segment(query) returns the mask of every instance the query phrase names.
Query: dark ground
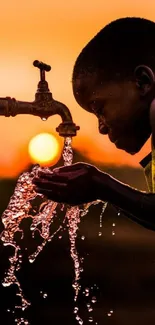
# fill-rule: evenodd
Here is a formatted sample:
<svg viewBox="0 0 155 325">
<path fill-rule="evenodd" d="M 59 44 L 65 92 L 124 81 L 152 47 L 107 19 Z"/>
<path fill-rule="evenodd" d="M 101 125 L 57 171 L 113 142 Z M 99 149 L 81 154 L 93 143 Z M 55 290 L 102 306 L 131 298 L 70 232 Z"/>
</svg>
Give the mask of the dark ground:
<svg viewBox="0 0 155 325">
<path fill-rule="evenodd" d="M 81 283 L 83 292 L 85 287 L 91 287 L 95 284 L 100 288 L 93 292 L 97 298 L 97 303 L 93 305 L 95 310 L 91 313 L 87 312 L 85 303 L 89 301 L 82 293 L 79 299 L 79 305 L 81 309 L 81 315 L 84 320 L 84 324 L 91 324 L 88 320 L 88 316 L 93 316 L 95 320 L 93 324 L 104 325 L 110 324 L 117 325 L 155 325 L 155 236 L 154 232 L 145 229 L 130 221 L 122 215 L 118 217 L 114 209 L 109 206 L 104 214 L 102 236 L 98 237 L 99 227 L 99 217 L 101 206 L 95 206 L 90 209 L 90 213 L 81 220 L 77 243 L 77 246 L 81 256 L 85 257 L 84 268 L 82 275 Z M 74 320 L 73 309 L 73 297 L 72 282 L 74 274 L 72 261 L 69 252 L 69 241 L 66 231 L 60 241 L 57 237 L 45 247 L 43 251 L 36 260 L 34 264 L 28 264 L 25 252 L 24 257 L 24 264 L 22 269 L 19 273 L 19 277 L 26 297 L 31 301 L 32 305 L 23 315 L 29 319 L 31 325 L 73 325 L 78 323 Z M 0 285 L 0 325 L 13 325 L 15 316 L 11 312 L 7 312 L 7 309 L 13 310 L 15 302 L 15 288 L 4 288 Z M 140 188 L 145 189 L 144 178 L 141 171 L 137 170 L 127 170 L 123 172 L 121 168 L 120 170 L 110 171 L 120 179 Z M 10 181 L 2 180 L 0 184 L 1 210 L 3 211 L 13 190 L 15 184 L 14 180 Z M 4 272 L 8 264 L 8 257 L 10 252 L 0 244 L 0 279 L 3 279 Z M 25 234 L 25 239 L 22 246 L 27 246 L 29 251 L 34 245 L 34 240 L 31 239 L 28 229 L 29 229 L 28 219 L 24 224 Z M 116 223 L 115 231 L 116 235 L 112 237 L 112 222 Z M 40 292 L 41 290 L 49 295 L 45 300 Z M 112 309 L 114 312 L 111 317 L 107 317 L 107 313 Z M 85 235 L 85 240 L 81 240 L 81 235 Z"/>
</svg>

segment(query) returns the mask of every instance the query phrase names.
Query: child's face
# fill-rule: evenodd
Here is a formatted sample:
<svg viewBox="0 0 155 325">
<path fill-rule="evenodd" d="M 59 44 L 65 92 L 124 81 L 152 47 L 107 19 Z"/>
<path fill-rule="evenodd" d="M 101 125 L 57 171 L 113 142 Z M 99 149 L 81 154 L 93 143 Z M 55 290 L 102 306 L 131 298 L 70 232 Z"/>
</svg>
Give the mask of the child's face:
<svg viewBox="0 0 155 325">
<path fill-rule="evenodd" d="M 91 77 L 84 80 L 79 80 L 74 82 L 73 87 L 74 95 L 78 103 L 86 110 L 96 115 L 98 119 L 99 127 L 99 132 L 102 134 L 107 134 L 111 142 L 113 142 L 117 148 L 124 150 L 131 154 L 137 153 L 142 147 L 151 134 L 151 130 L 149 120 L 149 103 L 146 102 L 146 99 L 140 97 L 140 94 L 135 82 L 127 81 L 114 83 L 114 82 L 103 83 L 98 86 L 97 87 L 96 78 Z"/>
</svg>

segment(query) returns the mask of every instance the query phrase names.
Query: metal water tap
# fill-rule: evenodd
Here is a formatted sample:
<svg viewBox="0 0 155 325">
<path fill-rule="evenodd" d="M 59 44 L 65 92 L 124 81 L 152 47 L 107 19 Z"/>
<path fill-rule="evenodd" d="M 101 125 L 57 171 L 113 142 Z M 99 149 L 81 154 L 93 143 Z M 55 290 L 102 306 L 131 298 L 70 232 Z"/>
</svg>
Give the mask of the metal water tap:
<svg viewBox="0 0 155 325">
<path fill-rule="evenodd" d="M 40 80 L 38 84 L 38 88 L 35 95 L 35 99 L 33 102 L 17 101 L 16 99 L 8 97 L 0 98 L 0 115 L 7 116 L 5 117 L 15 116 L 19 114 L 28 114 L 38 116 L 43 120 L 45 120 L 49 117 L 57 114 L 61 116 L 62 122 L 56 129 L 60 136 L 65 137 L 71 137 L 76 136 L 77 131 L 81 128 L 75 125 L 75 123 L 73 122 L 71 114 L 67 106 L 60 102 L 53 99 L 52 94 L 49 89 L 47 81 L 45 79 L 45 71 L 50 71 L 52 67 L 40 61 L 36 60 L 33 63 L 34 66 L 40 69 Z"/>
</svg>

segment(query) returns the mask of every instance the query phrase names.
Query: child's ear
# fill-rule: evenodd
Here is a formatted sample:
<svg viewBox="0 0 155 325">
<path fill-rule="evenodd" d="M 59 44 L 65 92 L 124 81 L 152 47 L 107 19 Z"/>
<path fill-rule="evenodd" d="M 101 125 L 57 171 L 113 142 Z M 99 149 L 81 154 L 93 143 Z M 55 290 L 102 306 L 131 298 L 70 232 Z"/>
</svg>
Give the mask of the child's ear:
<svg viewBox="0 0 155 325">
<path fill-rule="evenodd" d="M 155 87 L 155 75 L 151 68 L 145 65 L 139 65 L 141 66 L 137 66 L 134 72 L 135 82 L 136 80 L 136 85 L 139 89 L 141 93 L 142 96 L 144 96 L 151 92 Z"/>
</svg>

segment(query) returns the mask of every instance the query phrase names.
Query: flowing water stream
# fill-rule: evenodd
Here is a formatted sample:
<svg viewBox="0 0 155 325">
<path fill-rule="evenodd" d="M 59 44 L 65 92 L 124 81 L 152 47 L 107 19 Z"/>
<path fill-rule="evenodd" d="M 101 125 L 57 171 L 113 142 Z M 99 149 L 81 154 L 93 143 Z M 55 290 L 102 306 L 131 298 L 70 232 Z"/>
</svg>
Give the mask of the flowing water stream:
<svg viewBox="0 0 155 325">
<path fill-rule="evenodd" d="M 20 309 L 24 312 L 25 309 L 29 307 L 31 303 L 25 297 L 18 278 L 18 272 L 22 265 L 22 255 L 20 246 L 16 242 L 15 235 L 18 231 L 21 235 L 21 240 L 24 236 L 24 233 L 20 226 L 23 219 L 25 218 L 32 217 L 32 222 L 30 228 L 33 237 L 36 231 L 38 231 L 43 240 L 41 244 L 37 248 L 35 252 L 29 256 L 29 262 L 33 263 L 38 255 L 43 249 L 46 244 L 51 241 L 54 236 L 61 230 L 64 228 L 68 229 L 70 244 L 70 254 L 74 264 L 74 278 L 73 282 L 74 294 L 74 300 L 75 304 L 74 311 L 75 317 L 79 325 L 83 325 L 83 321 L 79 315 L 79 309 L 77 303 L 77 299 L 81 288 L 80 285 L 80 277 L 83 270 L 83 258 L 79 256 L 76 246 L 76 242 L 78 227 L 80 222 L 80 218 L 85 216 L 89 212 L 89 207 L 93 204 L 97 204 L 102 201 L 97 201 L 86 204 L 82 210 L 79 206 L 74 207 L 68 207 L 63 220 L 55 232 L 50 231 L 53 220 L 57 217 L 57 213 L 56 209 L 59 204 L 50 200 L 46 200 L 44 196 L 36 193 L 34 190 L 34 186 L 32 182 L 33 178 L 37 176 L 39 170 L 45 170 L 50 173 L 52 171 L 48 168 L 42 168 L 38 165 L 33 167 L 32 172 L 26 172 L 21 175 L 18 180 L 13 194 L 6 209 L 3 213 L 2 218 L 4 229 L 0 236 L 4 246 L 12 246 L 14 250 L 14 254 L 9 258 L 10 264 L 2 283 L 5 288 L 14 284 L 15 284 L 18 290 L 17 294 L 20 298 L 20 304 L 15 306 L 15 310 Z M 67 137 L 64 142 L 63 157 L 65 167 L 72 164 L 73 158 L 73 153 L 71 145 L 71 138 Z M 29 321 L 22 317 L 20 318 L 15 318 L 16 325 L 30 325 Z M 38 196 L 42 201 L 37 211 L 33 211 L 33 202 Z M 96 303 L 96 297 L 93 296 L 90 303 L 87 303 L 88 313 L 93 310 L 92 304 Z M 100 228 L 102 228 L 102 217 L 107 205 L 108 204 L 103 202 L 103 206 L 100 218 Z M 85 297 L 89 296 L 89 287 L 84 290 Z M 92 323 L 94 322 L 93 318 L 89 317 L 88 321 Z M 61 210 L 64 211 L 64 205 L 61 205 Z M 99 231 L 99 236 L 101 236 L 103 232 Z"/>
</svg>

